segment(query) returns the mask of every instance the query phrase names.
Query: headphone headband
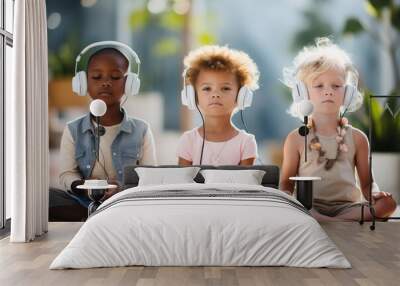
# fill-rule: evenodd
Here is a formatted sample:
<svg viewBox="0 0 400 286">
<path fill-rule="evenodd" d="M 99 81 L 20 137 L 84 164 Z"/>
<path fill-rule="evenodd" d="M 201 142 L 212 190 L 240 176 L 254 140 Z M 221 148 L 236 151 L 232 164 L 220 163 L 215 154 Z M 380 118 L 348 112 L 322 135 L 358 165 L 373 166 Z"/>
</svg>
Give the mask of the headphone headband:
<svg viewBox="0 0 400 286">
<path fill-rule="evenodd" d="M 139 75 L 140 71 L 140 60 L 138 56 L 135 51 L 127 45 L 123 43 L 115 41 L 100 41 L 91 44 L 87 46 L 80 52 L 76 58 L 75 67 L 75 75 L 77 72 L 77 68 L 82 56 L 89 50 L 98 47 L 104 46 L 104 49 L 108 47 L 117 49 L 120 52 L 128 59 L 129 65 L 129 71 L 130 69 L 130 62 L 129 58 L 132 57 L 134 60 L 137 66 L 138 66 L 137 75 Z"/>
<path fill-rule="evenodd" d="M 87 95 L 88 84 L 87 79 L 87 70 L 90 58 L 96 53 L 104 49 L 109 48 L 114 49 L 121 53 L 127 60 L 129 64 L 128 70 L 124 75 L 126 79 L 125 82 L 124 93 L 127 95 L 134 95 L 138 94 L 140 86 L 139 71 L 140 73 L 140 60 L 137 54 L 127 45 L 119 42 L 113 41 L 102 41 L 90 44 L 81 51 L 76 58 L 75 67 L 75 75 L 72 80 L 72 88 L 75 93 L 81 96 Z M 92 49 L 97 47 L 101 47 L 91 51 L 90 55 L 85 56 L 85 70 L 78 70 L 78 65 L 82 58 L 85 53 Z M 137 68 L 137 73 L 131 70 L 132 65 L 131 64 L 133 60 L 136 62 Z"/>
</svg>

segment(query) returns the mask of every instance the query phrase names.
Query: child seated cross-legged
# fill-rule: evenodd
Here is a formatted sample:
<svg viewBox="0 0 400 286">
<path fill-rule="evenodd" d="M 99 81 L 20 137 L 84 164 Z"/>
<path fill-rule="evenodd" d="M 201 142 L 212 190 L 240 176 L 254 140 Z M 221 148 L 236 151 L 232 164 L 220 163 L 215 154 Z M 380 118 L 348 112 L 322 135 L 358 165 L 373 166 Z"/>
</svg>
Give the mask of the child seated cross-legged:
<svg viewBox="0 0 400 286">
<path fill-rule="evenodd" d="M 100 99 L 104 101 L 107 107 L 106 113 L 100 119 L 100 125 L 104 127 L 104 134 L 100 137 L 99 146 L 99 157 L 96 161 L 95 147 L 96 143 L 96 123 L 93 116 L 89 113 L 68 123 L 63 132 L 60 149 L 60 182 L 64 190 L 51 190 L 49 194 L 50 207 L 49 212 L 50 220 L 63 221 L 84 220 L 87 215 L 87 208 L 90 202 L 86 192 L 76 186 L 83 184 L 84 180 L 93 178 L 107 180 L 109 184 L 122 185 L 123 169 L 126 165 L 152 165 L 156 164 L 155 146 L 153 136 L 149 125 L 141 119 L 130 117 L 122 106 L 124 101 L 124 96 L 132 96 L 138 93 L 139 85 L 138 74 L 131 70 L 135 60 L 139 64 L 138 56 L 129 47 L 121 43 L 107 41 L 92 44 L 83 50 L 77 58 L 88 58 L 74 78 L 74 91 L 82 96 L 89 95 L 93 100 Z M 102 200 L 105 200 L 121 190 L 121 188 L 107 189 Z"/>
<path fill-rule="evenodd" d="M 186 132 L 180 138 L 177 153 L 180 165 L 253 165 L 257 155 L 257 146 L 254 135 L 248 133 L 235 127 L 231 120 L 235 112 L 251 105 L 252 97 L 252 92 L 258 88 L 258 70 L 256 65 L 246 53 L 220 46 L 205 46 L 191 52 L 184 60 L 185 67 L 184 78 L 184 88 L 182 92 L 182 103 L 191 109 L 199 111 L 203 119 L 203 125 Z"/>
<path fill-rule="evenodd" d="M 294 192 L 294 183 L 288 179 L 293 176 L 311 176 L 322 177 L 321 181 L 314 181 L 313 206 L 311 212 L 315 218 L 321 221 L 344 220 L 360 220 L 361 214 L 361 204 L 369 199 L 369 189 L 373 183 L 372 203 L 377 217 L 384 218 L 390 216 L 396 208 L 396 204 L 390 193 L 379 191 L 378 187 L 371 178 L 369 171 L 369 145 L 368 140 L 364 133 L 358 129 L 351 126 L 343 113 L 356 110 L 362 103 L 363 97 L 357 88 L 358 80 L 358 74 L 348 54 L 325 37 L 316 40 L 316 46 L 306 47 L 295 57 L 293 67 L 284 70 L 285 83 L 296 91 L 303 101 L 299 103 L 293 103 L 291 110 L 292 115 L 299 117 L 299 104 L 312 104 L 314 110 L 309 118 L 309 143 L 306 147 L 304 139 L 296 129 L 287 136 L 284 146 L 284 154 L 280 185 L 280 189 L 289 193 Z M 373 219 L 369 209 L 364 207 L 364 219 L 369 220 Z M 307 162 L 305 160 L 305 146 L 308 150 Z M 359 177 L 360 187 L 356 182 L 356 171 Z"/>
</svg>

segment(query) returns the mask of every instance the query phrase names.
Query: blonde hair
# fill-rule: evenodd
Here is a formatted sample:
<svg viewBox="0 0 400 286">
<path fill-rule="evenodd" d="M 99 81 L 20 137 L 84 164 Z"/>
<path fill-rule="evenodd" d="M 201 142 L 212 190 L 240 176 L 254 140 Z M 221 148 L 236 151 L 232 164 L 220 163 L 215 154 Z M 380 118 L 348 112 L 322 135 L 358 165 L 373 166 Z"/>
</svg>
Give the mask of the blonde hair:
<svg viewBox="0 0 400 286">
<path fill-rule="evenodd" d="M 346 84 L 349 84 L 358 87 L 358 73 L 348 53 L 336 45 L 328 38 L 323 37 L 321 38 L 316 38 L 315 45 L 304 47 L 297 55 L 294 59 L 292 67 L 287 67 L 283 69 L 283 83 L 292 89 L 295 85 L 296 81 L 300 81 L 305 82 L 314 79 L 323 73 L 333 69 L 343 72 L 343 74 Z M 346 111 L 352 112 L 357 110 L 362 105 L 363 99 L 363 94 L 358 92 L 352 100 Z M 288 111 L 293 117 L 299 117 L 295 104 L 293 103 Z"/>
<path fill-rule="evenodd" d="M 259 70 L 253 60 L 244 52 L 232 49 L 225 46 L 209 45 L 208 46 L 204 46 L 190 52 L 184 59 L 185 70 L 183 75 L 187 84 L 190 84 L 194 86 L 198 76 L 201 70 L 211 70 L 231 72 L 236 75 L 240 87 L 246 85 L 249 89 L 254 90 L 258 89 Z"/>
</svg>

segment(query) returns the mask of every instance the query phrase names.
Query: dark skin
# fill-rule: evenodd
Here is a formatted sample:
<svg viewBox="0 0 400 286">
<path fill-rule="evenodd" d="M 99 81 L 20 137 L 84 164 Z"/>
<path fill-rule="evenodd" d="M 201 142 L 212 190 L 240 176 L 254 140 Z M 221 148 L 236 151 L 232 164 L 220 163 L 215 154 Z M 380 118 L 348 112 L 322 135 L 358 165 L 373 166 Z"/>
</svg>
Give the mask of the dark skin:
<svg viewBox="0 0 400 286">
<path fill-rule="evenodd" d="M 89 96 L 93 99 L 101 99 L 107 104 L 107 110 L 105 115 L 100 118 L 100 124 L 104 126 L 111 126 L 121 123 L 123 116 L 120 106 L 122 97 L 123 97 L 126 78 L 125 74 L 128 68 L 129 64 L 128 60 L 123 55 L 117 51 L 112 49 L 104 49 L 92 56 L 89 62 L 87 74 L 88 92 Z M 113 189 L 108 189 L 102 199 L 104 201 L 121 190 L 120 187 Z M 110 179 L 107 183 L 112 184 L 119 185 L 115 179 Z"/>
<path fill-rule="evenodd" d="M 128 68 L 128 61 L 121 55 L 119 53 L 112 50 L 105 50 L 103 53 L 99 53 L 93 56 L 90 61 L 88 67 L 88 90 L 89 96 L 93 99 L 101 99 L 107 104 L 107 111 L 105 115 L 100 118 L 100 125 L 107 126 L 115 125 L 121 122 L 123 118 L 123 113 L 121 112 L 120 105 L 121 99 L 124 93 L 124 88 L 126 80 L 125 74 Z"/>
</svg>

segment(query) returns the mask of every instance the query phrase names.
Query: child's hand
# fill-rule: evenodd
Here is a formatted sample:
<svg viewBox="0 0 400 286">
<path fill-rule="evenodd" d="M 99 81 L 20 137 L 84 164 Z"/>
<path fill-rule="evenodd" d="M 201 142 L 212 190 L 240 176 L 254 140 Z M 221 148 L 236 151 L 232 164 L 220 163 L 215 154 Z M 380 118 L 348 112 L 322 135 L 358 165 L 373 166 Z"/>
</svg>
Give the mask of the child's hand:
<svg viewBox="0 0 400 286">
<path fill-rule="evenodd" d="M 113 185 L 117 185 L 119 189 L 120 187 L 119 182 L 115 179 L 109 179 L 108 182 L 108 184 Z"/>
<path fill-rule="evenodd" d="M 113 189 L 107 189 L 106 192 L 105 192 L 103 197 L 102 200 L 103 201 L 107 200 L 109 198 L 119 192 L 119 188 L 115 188 Z"/>
<path fill-rule="evenodd" d="M 112 185 L 116 185 L 119 187 L 115 188 L 111 188 L 107 189 L 102 199 L 102 201 L 104 201 L 106 200 L 120 191 L 121 191 L 121 189 L 118 182 L 114 179 L 110 179 L 109 181 L 108 179 L 108 184 Z"/>
<path fill-rule="evenodd" d="M 378 200 L 385 197 L 391 197 L 392 195 L 391 193 L 385 192 L 380 191 L 380 192 L 373 193 L 372 196 L 372 204 L 375 204 L 377 200 Z"/>
</svg>

